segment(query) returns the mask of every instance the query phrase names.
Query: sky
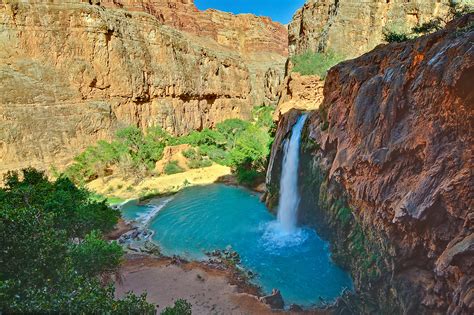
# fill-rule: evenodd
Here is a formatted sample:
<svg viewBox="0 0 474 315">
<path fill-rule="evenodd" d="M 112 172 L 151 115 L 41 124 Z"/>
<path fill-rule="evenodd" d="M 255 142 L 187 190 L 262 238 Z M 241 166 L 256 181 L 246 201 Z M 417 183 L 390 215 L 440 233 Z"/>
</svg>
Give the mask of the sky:
<svg viewBox="0 0 474 315">
<path fill-rule="evenodd" d="M 275 21 L 285 24 L 289 23 L 295 11 L 305 3 L 305 0 L 195 0 L 195 5 L 201 10 L 212 8 L 223 11 L 235 13 L 252 13 L 256 15 L 272 17 L 270 18 Z"/>
</svg>

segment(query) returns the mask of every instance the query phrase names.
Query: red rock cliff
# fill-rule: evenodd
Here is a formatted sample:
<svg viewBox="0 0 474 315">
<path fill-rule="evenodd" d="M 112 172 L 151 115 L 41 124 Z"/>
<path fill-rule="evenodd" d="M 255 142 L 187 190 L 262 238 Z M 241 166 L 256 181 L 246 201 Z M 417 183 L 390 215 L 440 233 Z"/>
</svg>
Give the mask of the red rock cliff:
<svg viewBox="0 0 474 315">
<path fill-rule="evenodd" d="M 407 42 L 385 45 L 351 61 L 344 62 L 331 69 L 326 79 L 322 109 L 310 115 L 303 135 L 301 172 L 302 208 L 302 220 L 322 221 L 330 226 L 322 233 L 332 240 L 336 260 L 352 271 L 357 290 L 364 302 L 357 312 L 383 312 L 413 314 L 472 314 L 474 310 L 474 179 L 472 173 L 473 160 L 474 100 L 474 71 L 473 28 L 474 14 L 450 24 L 445 30 Z M 275 202 L 281 165 L 281 144 L 296 119 L 297 112 L 291 112 L 282 118 L 273 147 L 267 185 L 270 193 L 267 200 L 271 204 Z"/>
<path fill-rule="evenodd" d="M 0 0 L 0 172 L 29 165 L 48 169 L 52 164 L 62 166 L 70 162 L 73 156 L 98 140 L 110 138 L 117 128 L 132 124 L 143 128 L 158 125 L 175 134 L 182 134 L 194 129 L 210 127 L 227 118 L 249 118 L 252 106 L 276 102 L 276 89 L 282 79 L 287 55 L 287 35 L 285 27 L 268 19 L 249 15 L 236 15 L 210 10 L 202 12 L 196 9 L 192 1 L 176 0 L 32 0 L 28 1 Z"/>
</svg>

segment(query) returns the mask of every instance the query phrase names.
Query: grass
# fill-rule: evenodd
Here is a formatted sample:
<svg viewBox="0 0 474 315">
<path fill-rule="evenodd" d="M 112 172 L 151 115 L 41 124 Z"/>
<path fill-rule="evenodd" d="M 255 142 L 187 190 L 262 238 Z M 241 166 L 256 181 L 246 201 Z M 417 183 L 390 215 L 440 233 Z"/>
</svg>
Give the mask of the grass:
<svg viewBox="0 0 474 315">
<path fill-rule="evenodd" d="M 292 57 L 292 61 L 294 65 L 293 71 L 301 74 L 302 75 L 317 75 L 323 79 L 325 78 L 329 69 L 345 59 L 331 52 L 325 53 L 316 53 L 308 51 L 302 54 Z"/>
</svg>

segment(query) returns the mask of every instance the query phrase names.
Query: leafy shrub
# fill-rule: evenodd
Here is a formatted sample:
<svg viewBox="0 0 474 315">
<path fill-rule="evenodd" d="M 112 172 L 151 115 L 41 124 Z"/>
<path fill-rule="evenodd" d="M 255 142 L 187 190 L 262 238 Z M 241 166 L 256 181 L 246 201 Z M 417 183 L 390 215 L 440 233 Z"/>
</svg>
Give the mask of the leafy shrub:
<svg viewBox="0 0 474 315">
<path fill-rule="evenodd" d="M 182 152 L 183 156 L 187 158 L 188 160 L 187 164 L 189 168 L 194 169 L 206 167 L 208 167 L 212 165 L 212 161 L 209 159 L 202 156 L 200 151 L 197 151 L 193 148 L 187 150 Z"/>
<path fill-rule="evenodd" d="M 74 268 L 81 274 L 89 276 L 95 276 L 104 273 L 108 273 L 116 271 L 123 255 L 123 250 L 121 246 L 116 243 L 109 243 L 105 241 L 99 231 L 92 231 L 78 244 L 74 244 L 71 248 L 71 255 Z"/>
<path fill-rule="evenodd" d="M 206 128 L 201 131 L 194 131 L 187 135 L 181 137 L 177 140 L 177 144 L 189 144 L 193 146 L 197 146 L 199 147 L 204 145 L 217 146 L 224 146 L 226 142 L 225 137 L 217 131 Z"/>
<path fill-rule="evenodd" d="M 198 155 L 198 154 L 194 148 L 190 148 L 190 149 L 183 151 L 182 154 L 185 158 L 190 159 L 196 159 Z"/>
<path fill-rule="evenodd" d="M 453 18 L 458 18 L 466 14 L 469 14 L 474 12 L 474 6 L 471 4 L 464 4 L 459 1 L 454 0 L 450 0 L 449 3 L 450 8 L 450 12 Z"/>
<path fill-rule="evenodd" d="M 344 58 L 338 56 L 331 52 L 325 53 L 316 53 L 308 51 L 302 54 L 294 56 L 292 59 L 293 65 L 294 63 L 293 71 L 301 74 L 302 75 L 317 75 L 324 79 L 329 69 L 343 60 Z"/>
<path fill-rule="evenodd" d="M 249 170 L 253 169 L 260 174 L 265 171 L 265 166 L 268 158 L 274 125 L 272 118 L 273 107 L 265 106 L 258 106 L 253 111 L 253 121 L 246 121 L 238 119 L 229 119 L 217 124 L 214 130 L 206 128 L 201 131 L 194 131 L 187 135 L 179 137 L 174 137 L 157 127 L 148 129 L 145 135 L 138 127 L 131 126 L 117 131 L 115 139 L 111 142 L 101 141 L 95 146 L 91 146 L 75 158 L 75 163 L 65 171 L 65 176 L 69 178 L 76 183 L 81 184 L 110 173 L 114 169 L 134 176 L 147 174 L 154 169 L 156 162 L 162 158 L 165 146 L 169 145 L 188 144 L 196 148 L 186 150 L 182 153 L 188 160 L 189 168 L 198 168 L 210 166 L 213 162 L 231 167 L 237 173 L 247 174 Z M 165 166 L 164 174 L 174 174 L 184 171 L 175 160 Z M 247 175 L 238 177 L 247 179 Z M 128 192 L 133 188 L 127 187 Z"/>
<path fill-rule="evenodd" d="M 119 211 L 107 207 L 105 201 L 95 201 L 89 192 L 74 186 L 70 180 L 61 177 L 50 183 L 43 173 L 32 169 L 24 169 L 21 176 L 13 171 L 6 176 L 5 187 L 0 188 L 0 238 L 2 242 L 2 249 L 0 253 L 0 309 L 6 313 L 88 313 L 92 310 L 97 313 L 126 313 L 130 311 L 137 313 L 150 314 L 154 313 L 154 306 L 147 303 L 145 295 L 140 296 L 130 295 L 121 300 L 114 299 L 114 286 L 102 286 L 96 275 L 117 270 L 122 253 L 121 248 L 114 244 L 110 244 L 101 238 L 101 233 L 109 231 L 117 223 Z M 80 241 L 76 245 L 73 240 Z"/>
<path fill-rule="evenodd" d="M 164 168 L 164 173 L 168 175 L 170 175 L 180 173 L 184 171 L 180 166 L 179 166 L 177 161 L 170 161 Z"/>
<path fill-rule="evenodd" d="M 160 128 L 156 127 L 148 129 L 146 136 L 141 130 L 134 126 L 130 126 L 117 131 L 115 140 L 111 142 L 99 141 L 96 146 L 90 146 L 83 152 L 74 158 L 75 163 L 66 169 L 65 175 L 76 183 L 80 184 L 104 176 L 108 173 L 108 169 L 113 165 L 118 165 L 120 170 L 126 173 L 135 175 L 145 173 L 151 170 L 155 167 L 155 163 L 162 158 L 164 148 L 170 141 L 170 136 Z"/>
<path fill-rule="evenodd" d="M 409 40 L 410 38 L 410 36 L 409 35 L 404 33 L 398 32 L 391 30 L 385 29 L 383 32 L 384 40 L 389 43 L 399 42 L 403 42 Z"/>
<path fill-rule="evenodd" d="M 253 185 L 257 180 L 258 179 L 263 176 L 262 172 L 259 172 L 253 169 L 241 168 L 237 168 L 236 173 L 238 182 L 244 184 L 249 185 Z"/>
<path fill-rule="evenodd" d="M 178 299 L 175 303 L 173 307 L 169 307 L 165 308 L 163 312 L 161 312 L 161 315 L 191 315 L 192 313 L 192 306 L 190 303 L 183 299 Z"/>
<path fill-rule="evenodd" d="M 427 34 L 442 29 L 441 20 L 442 19 L 436 18 L 428 22 L 426 22 L 412 28 L 412 32 L 416 34 Z"/>
<path fill-rule="evenodd" d="M 187 165 L 188 163 L 189 168 L 194 169 L 202 168 L 211 166 L 212 165 L 212 161 L 208 159 L 204 159 L 200 158 L 202 159 L 195 159 L 188 161 Z"/>
</svg>

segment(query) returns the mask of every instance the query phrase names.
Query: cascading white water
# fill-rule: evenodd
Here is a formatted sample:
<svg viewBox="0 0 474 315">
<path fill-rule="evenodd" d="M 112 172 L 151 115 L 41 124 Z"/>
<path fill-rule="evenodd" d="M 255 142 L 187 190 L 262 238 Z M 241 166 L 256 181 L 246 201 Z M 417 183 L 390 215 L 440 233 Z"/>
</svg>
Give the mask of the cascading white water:
<svg viewBox="0 0 474 315">
<path fill-rule="evenodd" d="M 280 182 L 280 194 L 277 219 L 281 227 L 285 233 L 291 233 L 296 230 L 297 218 L 297 211 L 300 199 L 298 191 L 298 179 L 299 157 L 301 134 L 307 115 L 305 114 L 298 118 L 298 119 L 292 130 L 291 138 L 285 141 L 284 148 L 284 157 L 282 167 L 282 174 Z"/>
</svg>

